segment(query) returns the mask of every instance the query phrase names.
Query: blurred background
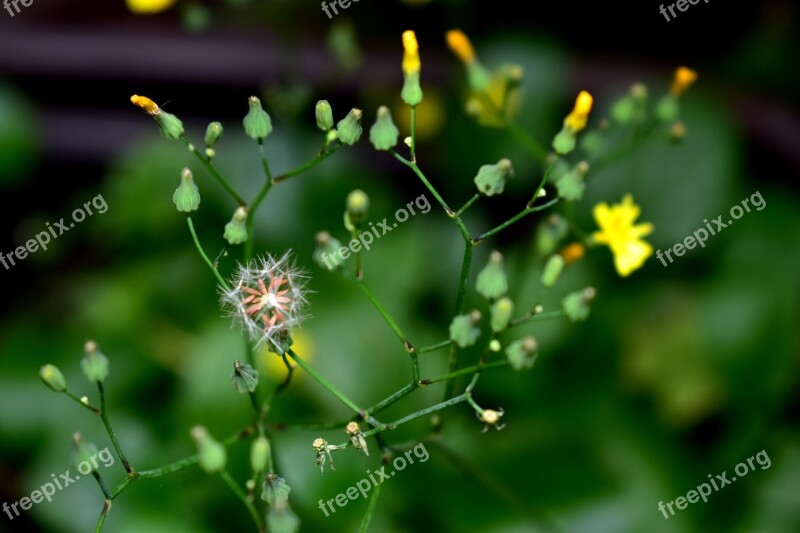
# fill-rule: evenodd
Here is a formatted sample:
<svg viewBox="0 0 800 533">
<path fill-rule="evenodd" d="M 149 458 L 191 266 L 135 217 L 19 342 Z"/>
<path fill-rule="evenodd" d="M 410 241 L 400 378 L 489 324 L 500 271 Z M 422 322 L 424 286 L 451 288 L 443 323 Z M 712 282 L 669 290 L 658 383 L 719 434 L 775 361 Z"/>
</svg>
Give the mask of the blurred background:
<svg viewBox="0 0 800 533">
<path fill-rule="evenodd" d="M 796 1 L 700 2 L 667 23 L 656 0 L 578 5 L 570 3 L 362 0 L 329 20 L 316 1 L 182 1 L 149 17 L 134 13 L 122 1 L 36 0 L 13 17 L 0 10 L 0 251 L 9 252 L 100 193 L 109 207 L 0 274 L 0 501 L 15 502 L 69 467 L 71 433 L 78 431 L 101 448 L 111 445 L 97 417 L 45 388 L 36 374 L 43 363 L 58 364 L 75 394 L 96 394 L 79 372 L 84 341 L 95 339 L 112 364 L 106 387 L 112 422 L 134 468 L 148 469 L 194 453 L 188 428 L 200 422 L 221 439 L 251 422 L 250 404 L 229 385 L 231 362 L 243 358 L 241 336 L 221 315 L 213 282 L 171 200 L 183 166 L 193 168 L 203 201 L 194 221 L 206 249 L 215 256 L 235 205 L 180 143 L 164 140 L 154 122 L 128 102 L 132 94 L 145 94 L 184 120 L 188 137 L 200 146 L 207 122 L 218 119 L 226 129 L 217 148 L 217 164 L 249 199 L 263 180 L 256 147 L 240 128 L 250 94 L 259 94 L 275 125 L 265 149 L 276 174 L 313 158 L 322 140 L 312 113 L 317 98 L 329 99 L 337 121 L 352 107 L 364 109 L 368 127 L 379 104 L 389 105 L 404 136 L 409 122 L 400 98 L 401 31 L 414 28 L 420 41 L 425 98 L 418 115 L 420 165 L 453 207 L 472 197 L 478 166 L 509 156 L 518 172 L 504 195 L 478 202 L 465 218 L 474 235 L 508 219 L 528 199 L 543 170 L 501 129 L 480 127 L 465 112 L 466 81 L 463 68 L 445 46 L 444 31 L 459 27 L 470 35 L 485 66 L 515 63 L 525 70 L 516 122 L 547 146 L 581 88 L 595 94 L 592 130 L 635 81 L 647 84 L 653 100 L 667 91 L 674 68 L 685 63 L 699 72 L 700 79 L 681 100 L 686 136 L 679 144 L 658 132 L 630 156 L 590 176 L 584 199 L 575 206 L 575 220 L 587 232 L 595 231 L 591 206 L 632 194 L 655 231 L 647 240 L 663 251 L 758 190 L 767 203 L 665 268 L 654 256 L 629 279 L 617 276 L 607 247 L 593 248 L 564 274 L 557 287 L 542 296 L 536 234 L 545 216 L 531 216 L 476 250 L 472 281 L 493 247 L 503 252 L 517 309 L 555 308 L 565 293 L 593 285 L 598 294 L 587 322 L 547 321 L 519 328 L 503 336 L 504 343 L 530 332 L 540 341 L 539 359 L 531 372 L 485 371 L 474 395 L 481 406 L 505 409 L 505 430 L 481 434 L 481 424 L 466 404 L 446 410 L 441 437 L 430 438 L 430 420 L 424 417 L 385 436 L 390 444 L 425 442 L 431 457 L 385 482 L 371 531 L 791 532 L 800 530 L 800 366 L 797 178 L 800 167 L 800 122 L 797 105 L 800 39 Z M 378 222 L 426 191 L 410 171 L 367 143 L 362 141 L 271 191 L 257 219 L 257 250 L 279 254 L 291 247 L 312 276 L 311 317 L 297 336 L 297 351 L 360 404 L 371 405 L 408 382 L 407 357 L 386 325 L 354 285 L 317 267 L 311 259 L 316 231 L 327 230 L 343 241 L 344 197 L 358 187 L 372 198 L 370 219 Z M 379 240 L 364 259 L 366 281 L 418 347 L 445 340 L 455 300 L 463 244 L 452 222 L 435 206 Z M 132 486 L 114 502 L 105 531 L 251 531 L 248 513 L 220 479 L 194 469 Z M 368 502 L 357 500 L 327 519 L 317 507 L 380 466 L 377 452 L 365 457 L 350 449 L 335 455 L 337 469 L 320 476 L 310 444 L 318 435 L 340 443 L 343 432 L 275 431 L 272 449 L 304 531 L 356 531 Z M 0 514 L 0 531 L 93 531 L 103 498 L 95 483 L 84 479 L 12 521 Z M 269 414 L 270 422 L 320 422 L 346 418 L 348 410 L 300 371 Z M 763 450 L 772 462 L 666 520 L 657 502 L 671 501 Z M 418 391 L 380 417 L 389 421 L 441 400 L 439 384 Z M 248 445 L 231 448 L 231 473 L 242 482 L 248 477 Z M 273 354 L 262 354 L 262 377 L 274 387 L 286 372 Z M 446 351 L 421 355 L 423 377 L 445 372 Z M 117 463 L 102 475 L 114 487 L 125 475 Z M 468 305 L 486 308 L 470 283 Z"/>
</svg>

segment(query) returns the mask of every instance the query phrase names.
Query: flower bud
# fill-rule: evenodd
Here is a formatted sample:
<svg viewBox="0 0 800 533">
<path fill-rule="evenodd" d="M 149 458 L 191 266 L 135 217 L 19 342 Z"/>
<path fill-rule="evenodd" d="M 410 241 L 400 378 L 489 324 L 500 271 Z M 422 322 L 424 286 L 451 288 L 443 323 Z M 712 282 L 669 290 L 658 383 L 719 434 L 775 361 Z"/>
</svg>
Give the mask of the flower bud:
<svg viewBox="0 0 800 533">
<path fill-rule="evenodd" d="M 205 138 L 205 143 L 208 148 L 213 147 L 217 143 L 221 136 L 223 132 L 223 128 L 220 122 L 211 122 L 207 127 Z"/>
<path fill-rule="evenodd" d="M 266 470 L 269 461 L 270 449 L 270 444 L 268 439 L 262 435 L 253 440 L 250 452 L 250 457 L 251 467 L 254 472 L 261 472 Z"/>
<path fill-rule="evenodd" d="M 674 96 L 679 96 L 684 92 L 697 80 L 698 76 L 695 71 L 684 66 L 683 66 L 676 69 L 670 91 Z"/>
<path fill-rule="evenodd" d="M 353 108 L 344 119 L 338 122 L 337 127 L 337 133 L 338 137 L 344 144 L 351 145 L 355 144 L 360 138 L 362 134 L 362 128 L 361 123 L 362 113 L 361 109 Z"/>
<path fill-rule="evenodd" d="M 234 245 L 242 243 L 247 240 L 246 220 L 248 215 L 247 210 L 244 206 L 239 206 L 235 211 L 231 220 L 225 226 L 223 235 L 229 244 Z"/>
<path fill-rule="evenodd" d="M 341 242 L 334 238 L 327 231 L 323 231 L 316 234 L 316 246 L 313 255 L 314 261 L 322 268 L 332 272 L 340 267 L 340 262 L 337 258 L 338 251 L 341 246 Z"/>
<path fill-rule="evenodd" d="M 195 443 L 198 450 L 198 457 L 200 466 L 206 473 L 211 474 L 217 473 L 223 471 L 227 463 L 227 452 L 224 446 L 220 443 L 213 439 L 204 426 L 197 425 L 190 430 L 190 434 Z"/>
<path fill-rule="evenodd" d="M 251 96 L 248 101 L 249 107 L 249 111 L 243 120 L 243 123 L 246 134 L 254 140 L 260 142 L 270 134 L 272 130 L 272 126 L 270 117 L 262 108 L 261 102 L 259 98 L 255 96 Z"/>
<path fill-rule="evenodd" d="M 412 107 L 419 105 L 423 98 L 423 93 L 420 84 L 420 77 L 421 63 L 419 53 L 419 48 L 415 33 L 410 30 L 403 32 L 402 37 L 404 52 L 402 67 L 404 78 L 404 84 L 401 93 L 401 97 L 405 103 Z"/>
<path fill-rule="evenodd" d="M 102 353 L 98 351 L 96 343 L 90 340 L 85 343 L 85 354 L 81 362 L 81 367 L 85 375 L 90 382 L 101 383 L 105 380 L 109 372 L 109 366 L 108 359 Z"/>
<path fill-rule="evenodd" d="M 251 393 L 255 391 L 258 385 L 258 377 L 259 373 L 248 364 L 243 364 L 238 361 L 234 363 L 234 370 L 231 378 L 233 385 L 240 394 Z"/>
<path fill-rule="evenodd" d="M 291 488 L 286 482 L 285 480 L 274 473 L 267 473 L 263 485 L 262 499 L 266 501 L 268 505 L 272 506 L 279 502 L 287 502 Z"/>
<path fill-rule="evenodd" d="M 51 364 L 45 364 L 40 369 L 39 375 L 44 384 L 53 391 L 58 393 L 66 391 L 67 388 L 65 379 L 59 368 Z"/>
<path fill-rule="evenodd" d="M 289 506 L 287 500 L 283 500 L 278 502 L 268 508 L 266 518 L 268 529 L 271 533 L 295 533 L 299 531 L 300 521 Z"/>
<path fill-rule="evenodd" d="M 555 183 L 559 196 L 565 200 L 570 201 L 577 201 L 582 198 L 585 188 L 584 178 L 588 172 L 590 166 L 585 162 L 580 162 L 569 171 L 558 178 Z"/>
<path fill-rule="evenodd" d="M 565 266 L 576 262 L 584 256 L 585 252 L 585 247 L 579 242 L 574 242 L 569 244 L 562 249 L 558 252 L 560 256 L 564 259 Z"/>
<path fill-rule="evenodd" d="M 588 287 L 583 290 L 568 294 L 562 301 L 562 307 L 569 319 L 573 322 L 577 322 L 585 320 L 589 316 L 590 310 L 589 304 L 596 294 L 594 287 Z"/>
<path fill-rule="evenodd" d="M 327 100 L 319 100 L 316 105 L 315 110 L 316 123 L 319 129 L 326 132 L 333 128 L 333 119 L 332 108 Z"/>
<path fill-rule="evenodd" d="M 505 158 L 492 165 L 485 165 L 481 166 L 473 181 L 482 194 L 489 196 L 502 193 L 507 180 L 513 176 L 513 168 L 509 159 Z"/>
<path fill-rule="evenodd" d="M 72 464 L 75 469 L 83 475 L 87 475 L 97 470 L 96 459 L 99 452 L 97 448 L 93 443 L 86 441 L 82 438 L 81 434 L 76 432 L 72 435 L 73 445 Z M 81 465 L 87 465 L 88 471 L 84 468 L 81 468 Z M 94 457 L 94 462 L 91 461 Z"/>
<path fill-rule="evenodd" d="M 538 343 L 534 337 L 530 336 L 513 342 L 506 350 L 506 354 L 509 364 L 517 371 L 530 369 L 534 365 L 537 355 Z"/>
<path fill-rule="evenodd" d="M 385 106 L 381 106 L 378 108 L 376 120 L 370 130 L 370 141 L 377 151 L 385 151 L 390 149 L 398 144 L 399 131 L 394 123 L 389 109 Z"/>
<path fill-rule="evenodd" d="M 200 197 L 198 188 L 194 182 L 192 173 L 189 168 L 184 168 L 181 175 L 181 183 L 175 191 L 173 195 L 173 200 L 179 212 L 191 212 L 198 209 L 200 202 Z"/>
<path fill-rule="evenodd" d="M 550 256 L 545 265 L 541 278 L 542 285 L 547 288 L 552 287 L 557 281 L 564 267 L 564 259 L 561 255 L 555 254 Z"/>
<path fill-rule="evenodd" d="M 346 201 L 345 224 L 348 231 L 352 231 L 362 224 L 366 219 L 368 212 L 370 203 L 368 195 L 360 189 L 356 189 L 348 194 Z"/>
<path fill-rule="evenodd" d="M 449 327 L 450 339 L 462 348 L 474 345 L 479 337 L 481 332 L 478 326 L 481 319 L 481 315 L 479 311 L 473 310 L 470 314 L 455 316 Z"/>
<path fill-rule="evenodd" d="M 503 256 L 497 251 L 493 251 L 490 255 L 488 264 L 482 269 L 478 275 L 476 283 L 476 290 L 487 299 L 492 300 L 502 296 L 508 291 L 508 285 L 506 275 L 503 268 Z"/>
<path fill-rule="evenodd" d="M 565 238 L 569 231 L 569 226 L 566 220 L 560 215 L 554 214 L 541 223 L 537 231 L 536 238 L 536 250 L 538 255 L 542 257 L 548 256 L 556 250 L 561 240 Z"/>
<path fill-rule="evenodd" d="M 168 138 L 174 140 L 180 139 L 184 132 L 183 124 L 176 116 L 164 111 L 152 100 L 146 97 L 137 95 L 134 95 L 130 98 L 132 103 L 143 110 L 156 120 L 160 128 L 163 135 Z"/>
<path fill-rule="evenodd" d="M 679 103 L 677 97 L 673 94 L 668 94 L 659 101 L 656 107 L 655 114 L 662 122 L 671 122 L 676 119 L 679 113 L 680 109 Z"/>
<path fill-rule="evenodd" d="M 496 301 L 491 308 L 491 318 L 490 323 L 492 331 L 496 333 L 500 332 L 506 329 L 511 319 L 514 309 L 513 301 L 507 297 L 503 297 Z"/>
</svg>

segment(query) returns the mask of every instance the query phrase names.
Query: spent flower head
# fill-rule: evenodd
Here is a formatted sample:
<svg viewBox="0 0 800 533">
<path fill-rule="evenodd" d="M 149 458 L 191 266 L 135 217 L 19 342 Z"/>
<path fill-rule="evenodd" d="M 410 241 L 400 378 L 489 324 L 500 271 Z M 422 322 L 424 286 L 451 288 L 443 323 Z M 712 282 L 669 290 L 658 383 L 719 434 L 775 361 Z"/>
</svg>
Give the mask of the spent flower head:
<svg viewBox="0 0 800 533">
<path fill-rule="evenodd" d="M 230 289 L 223 289 L 221 295 L 221 304 L 246 332 L 251 339 L 259 345 L 266 341 L 276 348 L 280 347 L 292 328 L 298 326 L 305 317 L 303 312 L 307 302 L 305 284 L 308 277 L 303 270 L 295 266 L 290 257 L 291 251 L 278 258 L 269 255 L 252 260 L 245 265 L 240 265 L 230 284 Z"/>
</svg>

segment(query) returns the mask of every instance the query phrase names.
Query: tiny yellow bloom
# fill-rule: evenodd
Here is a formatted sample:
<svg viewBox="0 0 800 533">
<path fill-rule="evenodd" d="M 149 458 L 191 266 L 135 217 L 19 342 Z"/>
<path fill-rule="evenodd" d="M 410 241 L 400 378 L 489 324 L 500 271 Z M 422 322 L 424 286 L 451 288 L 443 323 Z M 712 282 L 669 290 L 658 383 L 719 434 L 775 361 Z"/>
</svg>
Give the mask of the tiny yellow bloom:
<svg viewBox="0 0 800 533">
<path fill-rule="evenodd" d="M 671 93 L 676 96 L 680 95 L 684 92 L 697 80 L 698 76 L 695 71 L 684 66 L 683 66 L 676 69 L 671 87 Z"/>
<path fill-rule="evenodd" d="M 166 10 L 173 6 L 176 2 L 176 0 L 126 0 L 126 5 L 130 11 L 136 14 L 155 14 Z"/>
<path fill-rule="evenodd" d="M 559 253 L 562 257 L 566 265 L 574 263 L 581 259 L 585 253 L 585 249 L 583 245 L 577 242 L 573 242 L 564 247 Z"/>
<path fill-rule="evenodd" d="M 411 30 L 407 30 L 402 34 L 402 38 L 404 50 L 404 55 L 402 65 L 403 70 L 406 75 L 417 73 L 421 70 L 421 63 L 419 53 L 419 47 L 415 33 Z"/>
<path fill-rule="evenodd" d="M 608 245 L 614 256 L 615 267 L 620 276 L 625 277 L 641 267 L 646 259 L 653 254 L 653 248 L 641 238 L 653 232 L 653 225 L 649 223 L 633 225 L 640 213 L 640 208 L 634 204 L 632 196 L 628 194 L 624 196 L 622 202 L 611 206 L 604 202 L 599 203 L 594 207 L 593 214 L 600 230 L 591 236 L 596 243 Z"/>
<path fill-rule="evenodd" d="M 133 95 L 131 98 L 131 102 L 135 105 L 141 108 L 149 114 L 153 115 L 158 114 L 160 110 L 157 104 L 152 100 L 146 97 L 137 95 Z"/>
<path fill-rule="evenodd" d="M 589 115 L 592 109 L 593 103 L 593 96 L 588 92 L 584 90 L 579 93 L 572 111 L 567 117 L 565 121 L 566 126 L 575 133 L 579 132 L 584 129 L 587 123 Z"/>
<path fill-rule="evenodd" d="M 469 64 L 475 60 L 475 54 L 474 49 L 468 37 L 460 30 L 452 30 L 447 32 L 446 36 L 446 40 L 449 48 L 460 58 L 462 62 Z"/>
</svg>

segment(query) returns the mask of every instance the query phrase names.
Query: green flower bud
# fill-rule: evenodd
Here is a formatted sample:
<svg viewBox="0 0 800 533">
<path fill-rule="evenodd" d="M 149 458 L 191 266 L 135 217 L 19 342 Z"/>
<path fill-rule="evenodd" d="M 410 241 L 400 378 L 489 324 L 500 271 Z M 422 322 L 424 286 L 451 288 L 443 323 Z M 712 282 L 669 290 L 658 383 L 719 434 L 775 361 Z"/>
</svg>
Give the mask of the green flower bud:
<svg viewBox="0 0 800 533">
<path fill-rule="evenodd" d="M 313 255 L 313 259 L 321 268 L 332 272 L 341 266 L 338 257 L 338 251 L 341 246 L 341 242 L 334 238 L 326 231 L 321 231 L 316 236 L 316 246 Z"/>
<path fill-rule="evenodd" d="M 97 383 L 102 383 L 108 375 L 109 371 L 109 364 L 108 360 L 102 353 L 98 351 L 96 343 L 90 340 L 85 343 L 85 354 L 81 362 L 81 367 L 85 375 L 90 382 Z"/>
<path fill-rule="evenodd" d="M 473 310 L 470 314 L 455 316 L 449 327 L 450 339 L 462 348 L 474 345 L 481 333 L 480 329 L 477 327 L 481 319 L 481 315 L 479 311 Z"/>
<path fill-rule="evenodd" d="M 59 368 L 51 364 L 46 364 L 40 368 L 39 374 L 40 378 L 46 386 L 55 392 L 64 392 L 67 388 L 65 379 Z"/>
<path fill-rule="evenodd" d="M 234 363 L 234 370 L 231 379 L 234 386 L 240 394 L 251 393 L 256 390 L 258 383 L 258 371 L 254 369 L 248 364 L 242 364 L 238 361 Z"/>
<path fill-rule="evenodd" d="M 207 158 L 210 160 L 214 158 L 216 154 L 216 151 L 212 148 L 206 148 L 205 153 Z"/>
<path fill-rule="evenodd" d="M 586 133 L 582 136 L 581 143 L 581 148 L 588 154 L 594 156 L 599 154 L 606 147 L 606 140 L 600 132 L 592 130 Z"/>
<path fill-rule="evenodd" d="M 589 316 L 590 310 L 589 304 L 596 294 L 595 288 L 588 287 L 583 290 L 571 293 L 562 300 L 562 306 L 567 316 L 571 321 L 576 322 L 583 321 Z"/>
<path fill-rule="evenodd" d="M 87 475 L 97 470 L 96 462 L 97 462 L 98 449 L 93 443 L 83 440 L 81 434 L 76 432 L 72 435 L 73 445 L 72 464 L 75 469 L 83 475 Z M 94 462 L 91 461 L 94 457 Z"/>
<path fill-rule="evenodd" d="M 555 284 L 563 270 L 564 264 L 564 260 L 562 256 L 558 254 L 550 256 L 545 265 L 541 278 L 541 282 L 543 286 L 548 288 L 551 287 Z"/>
<path fill-rule="evenodd" d="M 345 226 L 348 231 L 353 231 L 365 221 L 368 213 L 370 203 L 368 195 L 360 189 L 356 189 L 348 194 L 346 201 L 345 222 Z"/>
<path fill-rule="evenodd" d="M 538 343 L 534 337 L 530 336 L 513 342 L 506 350 L 507 360 L 515 371 L 526 370 L 532 368 L 535 362 L 537 355 Z"/>
<path fill-rule="evenodd" d="M 554 214 L 541 223 L 537 231 L 536 238 L 536 251 L 539 256 L 544 257 L 553 253 L 558 247 L 560 243 L 567 235 L 569 231 L 569 226 L 566 220 L 559 215 Z"/>
<path fill-rule="evenodd" d="M 182 122 L 176 116 L 159 109 L 158 113 L 153 115 L 160 127 L 162 134 L 169 139 L 174 140 L 178 140 L 183 136 L 184 130 Z"/>
<path fill-rule="evenodd" d="M 279 502 L 287 502 L 291 488 L 286 482 L 285 480 L 274 473 L 267 473 L 263 485 L 262 498 L 271 506 L 272 506 Z"/>
<path fill-rule="evenodd" d="M 497 333 L 506 329 L 511 319 L 514 309 L 513 301 L 507 297 L 503 297 L 496 301 L 491 308 L 491 318 L 490 323 L 492 331 Z"/>
<path fill-rule="evenodd" d="M 355 144 L 360 138 L 362 134 L 362 128 L 361 123 L 362 113 L 361 109 L 353 108 L 344 119 L 338 122 L 337 127 L 337 133 L 338 137 L 344 144 L 351 145 Z"/>
<path fill-rule="evenodd" d="M 249 111 L 243 121 L 244 128 L 247 135 L 253 139 L 260 142 L 270 134 L 272 130 L 272 126 L 270 117 L 262 108 L 261 103 L 259 98 L 255 96 L 251 96 L 248 101 L 249 107 Z"/>
<path fill-rule="evenodd" d="M 476 290 L 487 299 L 492 300 L 502 296 L 508 291 L 508 285 L 506 275 L 503 268 L 503 255 L 494 250 L 490 255 L 489 262 L 478 275 L 476 283 Z"/>
<path fill-rule="evenodd" d="M 502 345 L 499 340 L 495 339 L 493 339 L 489 344 L 489 349 L 493 352 L 498 352 L 502 349 Z"/>
<path fill-rule="evenodd" d="M 474 179 L 474 182 L 482 194 L 489 196 L 502 193 L 504 189 L 506 182 L 513 174 L 513 168 L 509 159 L 503 158 L 498 163 L 491 165 L 482 165 Z"/>
<path fill-rule="evenodd" d="M 613 104 L 611 111 L 611 118 L 620 125 L 627 125 L 634 122 L 641 122 L 645 117 L 645 106 L 647 95 L 647 88 L 643 84 L 637 83 L 632 86 L 630 93 Z"/>
<path fill-rule="evenodd" d="M 420 75 L 418 70 L 417 72 L 405 74 L 403 87 L 401 93 L 401 97 L 404 102 L 411 107 L 415 107 L 421 103 L 423 99 L 423 92 L 420 85 Z"/>
<path fill-rule="evenodd" d="M 576 134 L 568 128 L 565 125 L 560 132 L 554 137 L 552 145 L 555 151 L 560 155 L 565 155 L 570 153 L 575 149 L 576 143 Z"/>
<path fill-rule="evenodd" d="M 325 146 L 329 146 L 330 145 L 339 139 L 337 130 L 335 128 L 328 131 L 326 137 Z"/>
<path fill-rule="evenodd" d="M 370 141 L 376 150 L 385 151 L 390 149 L 398 144 L 399 131 L 394 123 L 389 109 L 385 106 L 381 106 L 378 108 L 376 121 L 370 129 Z"/>
<path fill-rule="evenodd" d="M 225 226 L 223 235 L 229 244 L 234 245 L 242 243 L 247 240 L 247 235 L 246 222 L 248 214 L 246 208 L 240 205 L 235 211 L 231 220 Z"/>
<path fill-rule="evenodd" d="M 175 191 L 173 195 L 173 200 L 179 212 L 191 212 L 198 209 L 200 202 L 200 197 L 198 188 L 194 182 L 192 173 L 189 168 L 184 168 L 181 175 L 181 183 Z"/>
<path fill-rule="evenodd" d="M 677 97 L 671 94 L 669 94 L 661 99 L 657 105 L 656 110 L 656 116 L 663 122 L 670 122 L 676 119 L 679 113 L 680 108 Z"/>
<path fill-rule="evenodd" d="M 570 171 L 558 178 L 555 184 L 558 191 L 559 196 L 565 200 L 570 201 L 577 201 L 582 198 L 585 188 L 584 178 L 588 172 L 590 166 L 585 162 L 580 162 Z"/>
<path fill-rule="evenodd" d="M 266 518 L 268 529 L 271 533 L 295 533 L 299 531 L 300 521 L 289 506 L 287 500 L 277 502 L 268 508 Z"/>
<path fill-rule="evenodd" d="M 489 84 L 491 79 L 490 73 L 486 69 L 479 61 L 475 60 L 466 64 L 468 79 L 468 84 L 472 90 L 479 93 L 484 91 Z"/>
<path fill-rule="evenodd" d="M 316 121 L 318 128 L 325 132 L 330 131 L 333 127 L 333 119 L 332 108 L 327 100 L 319 100 L 316 105 L 315 111 Z"/>
<path fill-rule="evenodd" d="M 250 454 L 251 467 L 254 472 L 260 472 L 266 470 L 269 461 L 270 449 L 270 444 L 267 438 L 263 436 L 259 436 L 252 442 Z"/>
<path fill-rule="evenodd" d="M 198 457 L 200 466 L 206 473 L 211 474 L 217 473 L 223 471 L 227 463 L 227 452 L 224 446 L 212 438 L 205 427 L 197 425 L 190 430 L 190 434 L 195 443 L 198 450 Z"/>
<path fill-rule="evenodd" d="M 207 127 L 205 138 L 205 142 L 207 147 L 213 147 L 217 143 L 221 136 L 223 132 L 223 128 L 220 122 L 211 122 Z"/>
</svg>

